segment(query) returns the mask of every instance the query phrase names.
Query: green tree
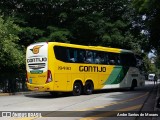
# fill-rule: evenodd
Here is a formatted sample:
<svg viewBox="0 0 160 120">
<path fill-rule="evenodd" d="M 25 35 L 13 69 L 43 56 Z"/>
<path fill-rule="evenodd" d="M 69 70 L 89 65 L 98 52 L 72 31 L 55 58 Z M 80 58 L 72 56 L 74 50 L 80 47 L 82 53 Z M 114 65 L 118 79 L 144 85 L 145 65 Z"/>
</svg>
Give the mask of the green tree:
<svg viewBox="0 0 160 120">
<path fill-rule="evenodd" d="M 45 42 L 43 41 L 54 42 L 64 42 L 67 43 L 65 42 L 69 43 L 69 41 L 70 43 L 69 38 L 71 38 L 72 35 L 70 31 L 67 29 L 54 27 L 52 26 L 48 26 L 46 32 L 46 36 L 39 39 L 38 41 Z"/>
<path fill-rule="evenodd" d="M 43 38 L 44 31 L 40 29 L 33 27 L 21 27 L 21 30 L 18 35 L 20 40 L 19 39 L 19 44 L 25 46 L 26 47 L 32 43 L 35 43 L 33 42 L 38 41 L 42 36 Z"/>
<path fill-rule="evenodd" d="M 160 4 L 159 0 L 134 0 L 133 3 L 135 7 L 139 13 L 144 18 L 146 19 L 143 19 L 145 24 L 145 28 L 143 29 L 145 29 L 147 34 L 146 34 L 148 38 L 150 47 L 152 49 L 156 49 L 159 53 L 160 45 L 159 47 L 160 41 L 160 33 L 159 35 L 160 29 L 160 23 L 159 25 L 160 17 Z"/>
<path fill-rule="evenodd" d="M 142 17 L 144 22 L 144 29 L 146 33 L 146 35 L 148 39 L 148 44 L 150 49 L 154 49 L 156 53 L 157 56 L 156 61 L 154 65 L 152 65 L 152 69 L 155 71 L 157 69 L 160 69 L 159 67 L 160 65 L 159 59 L 160 53 L 160 45 L 159 47 L 160 41 L 160 23 L 159 25 L 160 17 L 160 4 L 159 0 L 134 0 L 133 2 L 134 6 L 138 12 Z M 160 70 L 157 70 L 159 71 L 160 71 Z"/>
<path fill-rule="evenodd" d="M 15 1 L 10 0 L 6 1 L 7 0 L 2 0 L 1 5 L 2 13 L 6 15 L 13 15 L 17 18 L 17 22 L 20 26 L 24 27 L 24 32 L 22 29 L 22 34 L 20 34 L 21 43 L 28 44 L 39 41 L 45 41 L 43 40 L 52 41 L 68 42 L 72 43 L 90 45 L 99 45 L 117 47 L 129 49 L 137 49 L 137 45 L 132 44 L 137 43 L 140 50 L 145 42 L 139 42 L 143 40 L 144 35 L 141 35 L 141 31 L 140 27 L 136 22 L 140 19 L 139 15 L 138 18 L 134 10 L 131 5 L 132 2 L 124 0 L 81 0 L 38 0 L 20 0 L 22 1 L 14 0 Z M 47 28 L 50 27 L 56 28 L 57 31 L 51 31 Z M 139 19 L 136 21 L 137 18 Z"/>
<path fill-rule="evenodd" d="M 18 34 L 21 30 L 20 27 L 15 24 L 11 18 L 4 19 L 2 18 L 4 17 L 0 16 L 0 48 L 0 69 L 1 73 L 6 72 L 18 72 L 24 64 L 25 58 L 25 56 L 23 52 L 23 46 L 19 46 L 18 43 L 19 39 Z"/>
</svg>

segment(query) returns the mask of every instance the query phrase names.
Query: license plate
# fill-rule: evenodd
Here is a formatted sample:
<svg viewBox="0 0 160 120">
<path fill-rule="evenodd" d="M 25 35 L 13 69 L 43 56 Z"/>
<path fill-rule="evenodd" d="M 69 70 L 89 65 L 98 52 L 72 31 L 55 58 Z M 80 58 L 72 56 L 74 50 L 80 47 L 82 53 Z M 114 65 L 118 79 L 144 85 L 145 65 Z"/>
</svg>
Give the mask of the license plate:
<svg viewBox="0 0 160 120">
<path fill-rule="evenodd" d="M 35 87 L 34 90 L 37 91 L 40 89 L 37 87 Z"/>
<path fill-rule="evenodd" d="M 29 79 L 29 83 L 32 84 L 32 79 Z"/>
</svg>

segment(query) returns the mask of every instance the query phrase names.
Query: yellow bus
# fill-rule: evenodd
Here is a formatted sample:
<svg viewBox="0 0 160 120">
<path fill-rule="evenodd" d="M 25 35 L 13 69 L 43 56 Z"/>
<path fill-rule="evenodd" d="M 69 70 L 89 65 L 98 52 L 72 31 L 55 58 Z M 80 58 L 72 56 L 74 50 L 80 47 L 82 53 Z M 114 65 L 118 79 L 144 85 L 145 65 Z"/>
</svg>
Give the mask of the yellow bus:
<svg viewBox="0 0 160 120">
<path fill-rule="evenodd" d="M 27 47 L 26 56 L 26 67 L 27 75 L 26 79 L 27 83 L 27 86 L 29 90 L 43 91 L 47 91 L 51 93 L 60 92 L 72 92 L 73 95 L 79 95 L 83 93 L 89 95 L 95 90 L 107 89 L 118 88 L 129 88 L 133 89 L 136 87 L 144 85 L 144 80 L 140 73 L 139 69 L 137 68 L 135 54 L 131 51 L 122 49 L 105 47 L 97 46 L 87 46 L 55 42 L 44 42 L 32 44 Z"/>
</svg>

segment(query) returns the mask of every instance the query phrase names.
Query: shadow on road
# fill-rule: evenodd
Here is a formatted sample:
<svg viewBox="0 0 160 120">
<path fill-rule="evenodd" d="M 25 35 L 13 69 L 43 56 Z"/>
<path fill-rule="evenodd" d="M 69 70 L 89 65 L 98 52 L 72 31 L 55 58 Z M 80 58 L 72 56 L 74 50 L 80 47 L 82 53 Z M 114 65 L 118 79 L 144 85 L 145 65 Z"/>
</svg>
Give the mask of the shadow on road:
<svg viewBox="0 0 160 120">
<path fill-rule="evenodd" d="M 61 93 L 57 93 L 54 95 L 52 95 L 48 92 L 40 92 L 34 93 L 35 92 L 28 94 L 24 95 L 27 97 L 38 98 L 48 99 L 57 98 L 70 97 L 74 97 L 71 93 L 67 92 L 68 93 L 63 93 L 59 92 Z M 127 92 L 125 93 L 129 92 L 133 92 L 133 91 L 128 90 L 130 89 L 108 89 L 106 90 L 97 90 L 92 93 L 92 95 L 97 94 L 102 94 L 106 93 L 107 95 L 107 93 L 120 92 Z M 141 89 L 135 89 L 134 92 L 140 92 L 144 90 Z M 83 93 L 82 95 L 84 95 Z"/>
<path fill-rule="evenodd" d="M 131 90 L 128 88 L 112 89 L 101 90 L 97 90 L 92 93 L 93 95 L 96 94 L 101 94 L 106 93 L 106 94 L 108 93 L 119 92 L 132 93 L 133 91 L 135 92 L 139 92 L 139 93 L 141 92 L 148 91 L 148 89 L 151 90 L 152 90 L 152 89 L 154 86 L 155 85 L 151 82 L 146 81 L 146 85 L 143 87 L 138 87 L 134 89 L 136 90 Z M 32 92 L 29 94 L 24 95 L 27 97 L 38 98 L 48 99 L 57 98 L 70 97 L 74 97 L 70 92 L 62 93 L 63 92 L 56 93 L 52 95 L 48 92 L 33 92 L 32 94 Z M 83 93 L 82 95 L 84 95 Z"/>
</svg>

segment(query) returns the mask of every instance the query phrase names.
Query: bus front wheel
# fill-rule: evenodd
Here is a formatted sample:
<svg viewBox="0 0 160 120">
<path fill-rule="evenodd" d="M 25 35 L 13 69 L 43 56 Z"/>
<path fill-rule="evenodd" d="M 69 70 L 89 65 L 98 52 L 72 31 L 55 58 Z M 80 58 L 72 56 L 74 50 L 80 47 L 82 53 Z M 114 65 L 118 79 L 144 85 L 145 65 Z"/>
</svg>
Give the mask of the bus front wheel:
<svg viewBox="0 0 160 120">
<path fill-rule="evenodd" d="M 72 94 L 75 96 L 79 96 L 80 95 L 82 90 L 82 86 L 80 82 L 75 82 L 73 86 L 73 89 Z"/>
<path fill-rule="evenodd" d="M 94 87 L 93 88 L 93 83 L 89 81 L 88 80 L 85 84 L 84 89 L 84 94 L 88 95 L 92 94 Z"/>
</svg>

